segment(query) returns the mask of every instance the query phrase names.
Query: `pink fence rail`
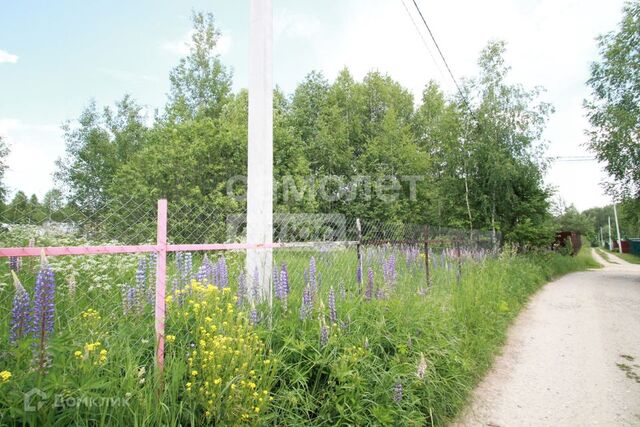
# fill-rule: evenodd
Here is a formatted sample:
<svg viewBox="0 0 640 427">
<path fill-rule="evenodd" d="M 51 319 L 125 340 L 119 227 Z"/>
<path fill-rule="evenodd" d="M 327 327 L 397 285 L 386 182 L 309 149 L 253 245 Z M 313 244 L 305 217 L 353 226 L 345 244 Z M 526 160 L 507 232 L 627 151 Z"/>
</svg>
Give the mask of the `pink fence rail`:
<svg viewBox="0 0 640 427">
<path fill-rule="evenodd" d="M 154 317 L 156 346 L 156 363 L 160 373 L 164 370 L 165 319 L 165 299 L 167 276 L 167 254 L 173 252 L 235 250 L 318 247 L 319 245 L 333 246 L 356 245 L 357 241 L 312 242 L 237 243 L 168 244 L 167 230 L 168 226 L 168 204 L 166 199 L 160 199 L 157 204 L 157 223 L 156 244 L 128 245 L 82 246 L 32 247 L 6 247 L 0 248 L 0 257 L 35 257 L 43 255 L 52 257 L 59 256 L 151 253 L 155 251 L 157 255 Z"/>
<path fill-rule="evenodd" d="M 155 309 L 156 361 L 158 369 L 162 372 L 164 364 L 165 310 L 165 299 L 167 275 L 167 253 L 185 251 L 243 250 L 248 249 L 269 249 L 289 247 L 314 246 L 315 242 L 301 243 L 274 243 L 260 244 L 252 243 L 200 244 L 168 244 L 167 232 L 168 220 L 167 216 L 168 208 L 167 199 L 160 199 L 157 205 L 157 238 L 156 244 L 134 245 L 77 246 L 43 247 L 18 247 L 0 248 L 0 257 L 34 257 L 42 255 L 52 256 L 122 254 L 148 253 L 153 252 L 157 253 L 155 297 Z"/>
</svg>

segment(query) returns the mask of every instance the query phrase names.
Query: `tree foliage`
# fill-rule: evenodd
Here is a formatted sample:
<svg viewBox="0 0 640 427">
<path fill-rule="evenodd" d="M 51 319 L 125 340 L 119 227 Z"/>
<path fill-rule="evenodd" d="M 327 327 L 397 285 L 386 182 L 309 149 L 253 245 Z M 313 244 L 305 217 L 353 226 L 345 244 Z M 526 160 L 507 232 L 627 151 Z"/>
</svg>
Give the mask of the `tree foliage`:
<svg viewBox="0 0 640 427">
<path fill-rule="evenodd" d="M 472 229 L 491 229 L 520 244 L 538 244 L 545 233 L 549 234 L 548 189 L 544 188 L 541 133 L 552 107 L 538 99 L 541 92 L 506 83 L 509 69 L 504 62 L 505 43 L 490 43 L 480 56 L 480 75 L 463 85 L 464 97 L 448 97 L 434 81 L 427 84 L 417 105 L 412 94 L 386 74 L 371 71 L 359 82 L 344 68 L 332 82 L 318 72 L 311 72 L 289 97 L 276 88 L 274 92 L 274 176 L 279 185 L 275 208 L 282 212 L 338 212 L 348 216 L 396 222 L 426 223 Z M 75 124 L 66 124 L 67 156 L 58 162 L 57 177 L 71 202 L 80 207 L 134 200 L 136 204 L 152 206 L 159 197 L 221 215 L 244 212 L 245 184 L 233 177 L 246 176 L 248 101 L 247 91 L 231 92 L 231 74 L 217 55 L 219 33 L 211 15 L 195 14 L 191 50 L 170 73 L 171 87 L 166 108 L 150 127 L 144 125 L 140 107 L 127 95 L 113 109 L 105 108 L 102 112 L 91 102 Z M 283 186 L 292 187 L 297 197 L 283 197 Z M 51 193 L 47 205 L 58 199 Z M 317 183 L 329 176 L 320 190 Z"/>
<path fill-rule="evenodd" d="M 592 91 L 590 98 L 584 102 L 592 128 L 588 133 L 590 139 L 589 146 L 596 154 L 597 159 L 604 162 L 607 171 L 613 178 L 615 182 L 609 189 L 612 194 L 627 197 L 640 198 L 640 49 L 640 2 L 636 0 L 626 4 L 623 11 L 624 15 L 617 31 L 600 36 L 598 40 L 601 59 L 591 65 L 591 74 L 588 83 Z"/>
</svg>

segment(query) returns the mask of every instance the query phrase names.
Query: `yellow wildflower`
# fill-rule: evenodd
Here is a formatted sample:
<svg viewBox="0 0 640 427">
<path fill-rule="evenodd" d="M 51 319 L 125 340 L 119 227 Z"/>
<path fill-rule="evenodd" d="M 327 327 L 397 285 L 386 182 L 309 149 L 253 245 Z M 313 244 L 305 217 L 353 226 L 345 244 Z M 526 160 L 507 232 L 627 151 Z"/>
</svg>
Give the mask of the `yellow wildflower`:
<svg viewBox="0 0 640 427">
<path fill-rule="evenodd" d="M 87 352 L 91 352 L 97 349 L 101 344 L 99 341 L 94 343 L 89 343 L 85 344 L 85 349 Z"/>
<path fill-rule="evenodd" d="M 11 372 L 5 370 L 0 372 L 0 380 L 4 383 L 8 382 L 9 380 L 12 376 Z"/>
<path fill-rule="evenodd" d="M 176 338 L 174 335 L 167 335 L 165 338 L 167 343 L 174 343 Z"/>
<path fill-rule="evenodd" d="M 82 358 L 83 356 L 83 355 L 82 351 L 78 351 L 80 350 L 74 352 L 74 356 L 77 358 Z"/>
<path fill-rule="evenodd" d="M 221 378 L 217 378 L 214 380 L 214 384 L 218 385 L 221 384 L 222 380 Z"/>
<path fill-rule="evenodd" d="M 192 376 L 196 376 L 198 375 L 198 371 L 197 370 L 193 370 L 191 373 Z"/>
</svg>

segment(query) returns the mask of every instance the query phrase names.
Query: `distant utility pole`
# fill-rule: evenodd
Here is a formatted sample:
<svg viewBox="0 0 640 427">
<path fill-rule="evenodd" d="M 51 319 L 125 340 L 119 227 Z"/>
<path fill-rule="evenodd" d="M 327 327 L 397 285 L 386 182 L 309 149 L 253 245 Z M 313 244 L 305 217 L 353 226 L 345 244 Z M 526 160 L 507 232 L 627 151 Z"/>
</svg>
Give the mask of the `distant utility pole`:
<svg viewBox="0 0 640 427">
<path fill-rule="evenodd" d="M 247 244 L 271 244 L 273 240 L 273 109 L 272 53 L 273 33 L 272 0 L 250 0 L 249 92 L 248 107 L 248 166 L 247 189 Z M 246 260 L 246 278 L 248 287 L 259 286 L 258 293 L 260 301 L 267 300 L 271 305 L 272 299 L 271 285 L 272 265 L 272 249 L 248 249 Z M 254 283 L 257 275 L 258 283 Z"/>
<path fill-rule="evenodd" d="M 609 239 L 609 250 L 613 250 L 612 230 L 611 227 L 611 218 L 609 215 L 608 220 Z"/>
<path fill-rule="evenodd" d="M 615 222 L 617 235 L 617 238 L 619 253 L 623 253 L 622 249 L 620 231 L 616 206 L 615 202 L 613 205 L 614 211 Z"/>
<path fill-rule="evenodd" d="M 601 225 L 600 230 L 600 246 L 603 247 L 604 247 L 603 232 L 603 228 Z"/>
</svg>

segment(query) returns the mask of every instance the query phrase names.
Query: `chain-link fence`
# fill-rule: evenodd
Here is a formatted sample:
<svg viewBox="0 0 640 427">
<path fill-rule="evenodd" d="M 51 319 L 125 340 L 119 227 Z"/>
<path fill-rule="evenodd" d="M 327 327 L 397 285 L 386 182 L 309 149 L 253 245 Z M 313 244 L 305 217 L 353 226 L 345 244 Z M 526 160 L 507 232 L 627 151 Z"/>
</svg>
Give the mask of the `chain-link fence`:
<svg viewBox="0 0 640 427">
<path fill-rule="evenodd" d="M 228 287 L 237 297 L 237 305 L 245 307 L 254 323 L 272 319 L 274 310 L 296 311 L 302 319 L 312 311 L 307 306 L 313 299 L 329 306 L 327 321 L 333 321 L 331 308 L 337 298 L 387 298 L 399 290 L 426 296 L 431 289 L 459 284 L 467 264 L 477 262 L 495 253 L 496 236 L 477 230 L 460 230 L 412 224 L 394 224 L 348 217 L 337 214 L 274 214 L 274 244 L 255 248 L 252 242 L 245 242 L 246 216 L 203 209 L 185 204 L 169 204 L 168 211 L 166 282 L 155 277 L 160 246 L 156 241 L 158 226 L 157 207 L 128 201 L 116 206 L 96 203 L 86 208 L 73 207 L 55 217 L 35 218 L 27 212 L 5 210 L 0 218 L 0 255 L 8 260 L 0 266 L 0 341 L 14 345 L 22 339 L 48 341 L 40 347 L 44 354 L 43 364 L 49 363 L 52 357 L 74 357 L 81 363 L 100 363 L 115 348 L 138 367 L 142 383 L 145 370 L 153 365 L 156 283 L 165 284 L 167 299 L 182 303 L 194 282 L 223 289 Z M 245 272 L 246 249 L 270 251 L 272 255 L 271 304 L 256 302 L 265 283 L 259 283 L 254 272 Z M 44 304 L 51 313 L 51 323 L 37 308 Z M 14 357 L 3 344 L 2 357 Z M 46 261 L 37 257 L 41 251 L 50 255 Z M 54 275 L 47 289 L 47 271 Z"/>
</svg>

